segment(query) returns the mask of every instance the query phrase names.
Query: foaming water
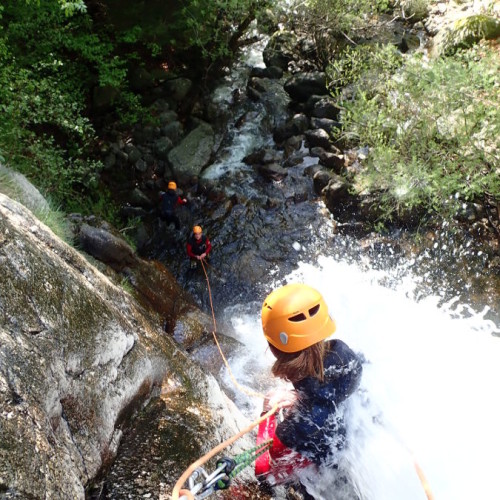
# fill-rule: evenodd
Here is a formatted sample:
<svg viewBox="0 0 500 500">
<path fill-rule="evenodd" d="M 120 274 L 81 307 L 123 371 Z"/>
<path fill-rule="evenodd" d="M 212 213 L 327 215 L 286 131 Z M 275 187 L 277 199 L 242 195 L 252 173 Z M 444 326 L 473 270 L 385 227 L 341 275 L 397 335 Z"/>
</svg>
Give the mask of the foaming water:
<svg viewBox="0 0 500 500">
<path fill-rule="evenodd" d="M 349 401 L 347 410 L 351 445 L 342 460 L 362 499 L 379 500 L 417 500 L 427 498 L 414 466 L 420 466 L 437 500 L 494 499 L 500 490 L 500 431 L 500 400 L 498 388 L 500 377 L 500 350 L 499 327 L 485 317 L 485 311 L 478 313 L 452 302 L 439 307 L 440 297 L 429 297 L 416 302 L 412 299 L 415 283 L 409 277 L 392 290 L 381 286 L 384 271 L 370 270 L 329 258 L 320 258 L 317 264 L 302 264 L 281 283 L 269 283 L 265 293 L 284 282 L 303 282 L 315 287 L 323 294 L 337 322 L 336 336 L 365 357 L 362 387 Z M 269 374 L 273 358 L 261 333 L 260 304 L 264 297 L 258 297 L 255 303 L 235 306 L 226 311 L 238 338 L 246 347 L 229 362 L 239 382 L 264 392 L 282 384 Z M 336 479 L 332 471 L 322 471 L 319 476 L 304 481 L 313 495 L 326 500 L 344 498 L 332 485 Z M 235 402 L 252 419 L 261 411 L 262 401 L 238 394 Z"/>
</svg>

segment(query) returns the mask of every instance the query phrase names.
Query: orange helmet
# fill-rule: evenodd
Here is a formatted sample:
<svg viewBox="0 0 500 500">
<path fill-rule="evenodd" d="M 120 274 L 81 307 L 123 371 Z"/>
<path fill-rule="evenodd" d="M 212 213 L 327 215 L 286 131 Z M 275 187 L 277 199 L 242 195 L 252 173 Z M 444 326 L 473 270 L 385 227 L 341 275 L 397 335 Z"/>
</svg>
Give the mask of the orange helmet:
<svg viewBox="0 0 500 500">
<path fill-rule="evenodd" d="M 202 233 L 202 228 L 199 226 L 197 225 L 193 227 L 193 233 L 198 234 L 198 233 Z"/>
<path fill-rule="evenodd" d="M 169 183 L 168 181 L 168 189 L 176 190 L 177 188 L 177 186 L 175 182 L 174 181 L 170 181 Z"/>
<path fill-rule="evenodd" d="M 264 334 L 269 343 L 281 351 L 290 353 L 302 350 L 328 337 L 336 331 L 335 321 L 329 316 L 327 306 L 321 294 L 310 286 L 302 284 L 289 284 L 271 292 L 264 301 L 261 315 Z"/>
</svg>

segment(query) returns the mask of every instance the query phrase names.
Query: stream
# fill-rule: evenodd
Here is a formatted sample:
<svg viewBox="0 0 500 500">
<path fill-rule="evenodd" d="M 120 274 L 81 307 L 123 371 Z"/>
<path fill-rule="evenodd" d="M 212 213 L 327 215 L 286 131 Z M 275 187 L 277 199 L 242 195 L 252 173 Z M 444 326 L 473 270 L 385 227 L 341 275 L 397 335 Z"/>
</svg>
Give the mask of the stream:
<svg viewBox="0 0 500 500">
<path fill-rule="evenodd" d="M 265 294 L 283 283 L 302 282 L 315 287 L 323 294 L 338 325 L 336 335 L 365 357 L 362 387 L 348 404 L 351 445 L 344 458 L 344 464 L 361 498 L 375 500 L 426 499 L 414 465 L 420 466 L 436 499 L 496 498 L 499 490 L 500 444 L 500 399 L 497 385 L 500 378 L 500 318 L 485 304 L 471 308 L 466 301 L 466 289 L 458 296 L 460 276 L 449 275 L 439 289 L 435 282 L 428 288 L 421 287 L 433 270 L 398 255 L 389 244 L 378 244 L 366 251 L 355 240 L 334 233 L 331 217 L 311 191 L 311 179 L 302 174 L 315 159 L 306 156 L 301 164 L 289 170 L 289 176 L 279 183 L 268 184 L 258 190 L 258 180 L 240 169 L 235 158 L 236 146 L 231 160 L 212 167 L 205 173 L 227 184 L 229 192 L 244 188 L 249 198 L 265 195 L 285 199 L 285 209 L 271 209 L 258 221 L 257 237 L 246 239 L 247 247 L 258 237 L 281 247 L 283 259 L 269 263 L 266 275 L 257 280 L 255 294 L 251 301 L 237 293 L 229 294 L 236 299 L 220 311 L 224 320 L 232 324 L 236 338 L 246 346 L 230 359 L 230 365 L 239 383 L 263 392 L 283 384 L 269 376 L 273 358 L 261 333 L 260 308 Z M 303 478 L 309 493 L 319 499 L 349 498 L 351 493 L 331 492 L 335 481 L 335 471 L 322 471 L 318 476 Z M 250 419 L 259 414 L 261 401 L 235 392 L 235 402 Z M 441 256 L 433 259 L 435 268 L 452 260 L 447 254 L 446 241 L 434 246 Z M 297 203 L 290 201 L 291 193 L 301 190 L 307 193 L 308 199 Z M 467 243 L 461 249 L 448 251 L 460 261 L 467 258 Z M 240 234 L 231 223 L 226 231 Z M 227 386 L 232 383 L 225 371 Z"/>
<path fill-rule="evenodd" d="M 421 468 L 437 500 L 498 499 L 500 459 L 500 399 L 497 385 L 500 378 L 500 326 L 498 290 L 489 296 L 498 303 L 477 301 L 463 285 L 460 273 L 465 261 L 473 273 L 480 273 L 483 256 L 467 241 L 451 251 L 448 240 L 437 238 L 434 248 L 417 258 L 409 258 L 390 240 L 378 239 L 359 241 L 338 231 L 334 219 L 314 191 L 308 168 L 317 163 L 304 147 L 295 153 L 300 161 L 287 169 L 288 175 L 280 180 L 267 180 L 241 159 L 258 149 L 273 147 L 272 128 L 288 114 L 287 97 L 279 81 L 270 81 L 261 101 L 233 97 L 244 92 L 250 67 L 263 65 L 260 46 L 253 45 L 213 95 L 215 105 L 234 116 L 222 138 L 216 162 L 203 171 L 203 182 L 216 184 L 225 193 L 218 209 L 205 213 L 200 200 L 191 200 L 191 208 L 182 216 L 185 226 L 200 222 L 214 247 L 208 268 L 213 303 L 218 322 L 231 326 L 232 335 L 244 345 L 228 359 L 238 383 L 262 392 L 285 385 L 269 376 L 273 359 L 262 334 L 259 311 L 263 300 L 272 289 L 285 283 L 302 282 L 317 288 L 324 296 L 337 323 L 336 335 L 365 358 L 362 386 L 346 405 L 350 446 L 342 456 L 343 469 L 353 481 L 348 492 L 336 487 L 336 471 L 325 471 L 302 478 L 310 494 L 318 499 L 333 500 L 352 498 L 352 487 L 363 500 L 425 500 L 425 494 L 414 464 Z M 150 256 L 164 262 L 204 310 L 209 311 L 209 297 L 204 274 L 191 272 L 183 250 L 184 234 L 173 234 L 170 244 L 159 246 L 157 253 Z M 261 401 L 231 389 L 231 378 L 224 367 L 225 388 L 243 414 L 252 420 L 261 412 Z"/>
</svg>

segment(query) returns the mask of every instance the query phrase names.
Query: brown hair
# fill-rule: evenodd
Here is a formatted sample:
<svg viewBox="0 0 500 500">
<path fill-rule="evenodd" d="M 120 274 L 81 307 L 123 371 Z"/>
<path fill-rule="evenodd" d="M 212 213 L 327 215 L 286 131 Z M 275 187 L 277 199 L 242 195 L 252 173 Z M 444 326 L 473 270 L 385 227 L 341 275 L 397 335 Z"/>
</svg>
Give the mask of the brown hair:
<svg viewBox="0 0 500 500">
<path fill-rule="evenodd" d="M 276 358 L 276 360 L 272 367 L 272 373 L 276 376 L 292 382 L 296 382 L 306 377 L 313 377 L 322 382 L 324 381 L 324 372 L 323 361 L 326 351 L 326 345 L 323 340 L 300 351 L 291 353 L 282 352 L 269 343 L 270 350 Z"/>
</svg>

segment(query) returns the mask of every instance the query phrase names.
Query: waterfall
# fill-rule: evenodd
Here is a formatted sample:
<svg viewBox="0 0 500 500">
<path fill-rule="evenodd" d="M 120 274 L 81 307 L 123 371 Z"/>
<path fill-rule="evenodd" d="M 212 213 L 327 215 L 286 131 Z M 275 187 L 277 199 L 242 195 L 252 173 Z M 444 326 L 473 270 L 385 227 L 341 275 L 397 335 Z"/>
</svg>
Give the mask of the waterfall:
<svg viewBox="0 0 500 500">
<path fill-rule="evenodd" d="M 500 399 L 497 385 L 500 378 L 500 339 L 495 336 L 500 330 L 492 321 L 464 305 L 458 307 L 454 301 L 439 307 L 439 297 L 431 297 L 415 302 L 411 297 L 413 283 L 410 277 L 393 290 L 379 284 L 386 271 L 362 269 L 355 264 L 339 261 L 331 257 L 321 257 L 315 262 L 302 262 L 297 269 L 283 280 L 269 285 L 269 290 L 284 283 L 303 282 L 315 287 L 323 294 L 337 323 L 336 335 L 365 357 L 362 386 L 347 404 L 350 444 L 344 458 L 346 467 L 364 500 L 417 500 L 426 498 L 415 468 L 415 461 L 424 473 L 436 499 L 455 500 L 474 498 L 495 499 L 500 489 L 500 431 Z M 270 370 L 273 358 L 267 347 L 260 325 L 260 302 L 232 306 L 225 315 L 231 320 L 237 337 L 245 346 L 230 362 L 239 382 L 264 392 L 283 383 L 273 379 Z M 309 491 L 318 498 L 335 500 L 342 497 L 331 491 L 335 475 L 330 471 L 324 471 L 309 484 Z M 237 405 L 253 419 L 260 410 L 261 401 L 238 394 Z"/>
<path fill-rule="evenodd" d="M 254 221 L 252 210 L 242 224 L 227 219 L 219 228 L 220 256 L 229 247 L 231 255 L 238 251 L 230 238 L 236 233 L 245 250 L 252 249 L 258 254 L 268 250 L 255 244 L 257 240 L 288 242 L 279 258 L 274 261 L 266 254 L 269 277 L 252 299 L 236 303 L 240 287 L 226 293 L 230 305 L 217 313 L 234 328 L 234 335 L 244 346 L 229 361 L 239 383 L 261 392 L 288 385 L 269 374 L 273 359 L 263 335 L 260 323 L 260 309 L 263 298 L 275 287 L 290 282 L 303 282 L 317 288 L 324 296 L 337 323 L 336 335 L 365 358 L 362 386 L 346 406 L 350 445 L 343 455 L 343 467 L 363 500 L 426 500 L 425 492 L 416 470 L 416 464 L 423 471 L 436 500 L 496 499 L 500 490 L 500 431 L 500 399 L 497 385 L 500 378 L 500 319 L 493 320 L 488 307 L 479 312 L 463 303 L 463 298 L 448 299 L 454 292 L 443 283 L 440 289 L 421 290 L 422 280 L 414 261 L 399 256 L 395 265 L 391 243 L 383 244 L 385 248 L 363 253 L 352 239 L 333 232 L 331 217 L 320 200 L 310 197 L 302 203 L 286 205 L 284 201 Z M 234 114 L 249 113 L 242 128 L 229 125 L 225 144 L 216 162 L 203 173 L 204 178 L 215 179 L 228 194 L 242 193 L 252 199 L 284 193 L 281 200 L 288 200 L 299 184 L 307 185 L 310 193 L 312 181 L 303 176 L 304 168 L 318 160 L 306 156 L 301 164 L 288 169 L 289 175 L 283 182 L 265 185 L 256 181 L 257 174 L 241 161 L 245 155 L 259 148 L 273 146 L 270 129 L 266 128 L 267 122 L 281 119 L 269 113 L 285 113 L 286 103 L 278 97 L 279 107 L 272 110 L 265 106 L 273 101 L 254 103 L 244 99 Z M 223 107 L 236 87 L 242 87 L 251 65 L 263 65 L 257 48 L 249 48 L 247 57 L 217 91 L 213 99 Z M 340 492 L 335 471 L 320 471 L 319 476 L 303 478 L 309 492 L 321 500 L 353 499 Z M 235 403 L 252 421 L 261 413 L 262 401 L 238 392 L 233 387 Z M 230 280 L 223 284 L 226 290 L 235 279 L 233 266 Z M 231 388 L 232 382 L 225 371 L 226 388 Z M 254 236 L 243 239 L 251 228 Z M 453 275 L 448 277 L 448 284 L 454 282 Z"/>
</svg>

